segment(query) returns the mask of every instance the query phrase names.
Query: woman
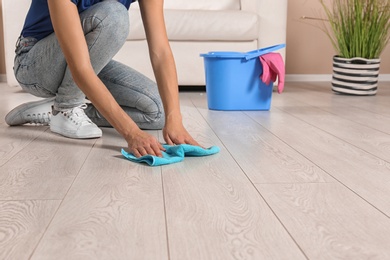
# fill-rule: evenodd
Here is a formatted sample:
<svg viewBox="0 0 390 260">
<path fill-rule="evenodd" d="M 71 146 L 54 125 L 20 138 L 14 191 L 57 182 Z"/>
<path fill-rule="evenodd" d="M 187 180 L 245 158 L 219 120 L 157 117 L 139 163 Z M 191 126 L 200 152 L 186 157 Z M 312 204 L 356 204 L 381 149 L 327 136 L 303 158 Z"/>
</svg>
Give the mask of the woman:
<svg viewBox="0 0 390 260">
<path fill-rule="evenodd" d="M 124 43 L 129 31 L 128 8 L 133 0 L 32 0 L 22 33 L 17 45 L 14 71 L 17 79 L 24 90 L 34 95 L 46 98 L 40 101 L 23 104 L 12 110 L 6 117 L 6 122 L 10 125 L 18 125 L 28 123 L 50 123 L 50 131 L 72 138 L 96 138 L 102 135 L 98 126 L 113 126 L 127 141 L 129 151 L 138 157 L 149 154 L 159 156 L 164 149 L 157 139 L 140 129 L 163 129 L 163 136 L 167 144 L 186 144 L 199 145 L 183 127 L 179 104 L 177 76 L 173 57 L 167 38 L 163 15 L 163 0 L 140 0 L 139 4 L 147 38 L 151 60 L 157 84 L 130 68 L 112 59 Z M 85 96 L 91 103 L 85 102 Z"/>
</svg>

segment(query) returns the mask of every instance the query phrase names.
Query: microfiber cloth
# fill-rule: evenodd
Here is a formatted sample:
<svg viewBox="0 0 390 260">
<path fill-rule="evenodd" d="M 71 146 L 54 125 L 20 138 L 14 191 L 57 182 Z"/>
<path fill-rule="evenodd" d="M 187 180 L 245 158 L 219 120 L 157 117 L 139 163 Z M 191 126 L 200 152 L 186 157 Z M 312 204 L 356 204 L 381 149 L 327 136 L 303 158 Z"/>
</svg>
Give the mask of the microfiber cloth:
<svg viewBox="0 0 390 260">
<path fill-rule="evenodd" d="M 204 148 L 197 146 L 185 144 L 177 145 L 168 145 L 164 144 L 163 147 L 167 150 L 162 152 L 162 157 L 154 156 L 150 155 L 146 155 L 139 158 L 135 157 L 132 153 L 129 153 L 122 149 L 122 155 L 127 159 L 131 161 L 141 163 L 145 163 L 151 166 L 158 166 L 175 163 L 183 161 L 185 156 L 190 156 L 195 157 L 206 156 L 218 153 L 221 149 L 217 146 L 213 146 L 209 148 Z"/>
<path fill-rule="evenodd" d="M 270 84 L 271 80 L 274 82 L 276 81 L 276 77 L 278 77 L 278 93 L 281 94 L 284 88 L 285 78 L 285 67 L 284 62 L 282 56 L 278 53 L 269 53 L 259 57 L 263 67 L 263 73 L 261 76 L 262 81 L 266 84 Z"/>
</svg>

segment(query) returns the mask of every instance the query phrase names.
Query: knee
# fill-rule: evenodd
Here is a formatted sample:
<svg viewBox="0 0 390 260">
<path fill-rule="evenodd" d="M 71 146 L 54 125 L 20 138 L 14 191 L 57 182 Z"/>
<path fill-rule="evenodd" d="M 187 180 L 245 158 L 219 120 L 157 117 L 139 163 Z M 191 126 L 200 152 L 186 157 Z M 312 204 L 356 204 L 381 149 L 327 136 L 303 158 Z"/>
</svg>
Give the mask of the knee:
<svg viewBox="0 0 390 260">
<path fill-rule="evenodd" d="M 165 114 L 163 109 L 158 109 L 158 110 L 144 114 L 144 117 L 146 124 L 145 124 L 140 128 L 151 130 L 158 130 L 162 129 L 165 125 Z"/>
<path fill-rule="evenodd" d="M 106 35 L 107 39 L 112 39 L 113 43 L 124 43 L 129 33 L 129 16 L 128 11 L 124 5 L 117 1 L 104 1 L 93 6 L 90 11 L 87 15 L 87 17 L 82 18 L 85 30 L 90 31 L 98 30 L 102 33 Z"/>
<path fill-rule="evenodd" d="M 156 119 L 156 124 L 158 129 L 162 129 L 165 125 L 165 114 L 163 110 L 159 113 L 159 115 Z"/>
<path fill-rule="evenodd" d="M 111 33 L 113 33 L 115 38 L 111 38 L 121 41 L 125 41 L 128 36 L 129 32 L 129 16 L 128 11 L 125 6 L 118 1 L 105 1 L 102 3 L 107 3 L 106 12 L 107 10 L 108 14 L 104 21 L 104 26 L 108 28 Z"/>
</svg>

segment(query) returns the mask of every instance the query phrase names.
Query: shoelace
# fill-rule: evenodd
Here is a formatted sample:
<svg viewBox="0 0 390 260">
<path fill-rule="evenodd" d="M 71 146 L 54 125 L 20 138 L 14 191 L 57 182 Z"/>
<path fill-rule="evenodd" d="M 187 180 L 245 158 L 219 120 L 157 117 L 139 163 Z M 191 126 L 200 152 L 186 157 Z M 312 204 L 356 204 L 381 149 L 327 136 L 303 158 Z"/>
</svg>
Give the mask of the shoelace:
<svg viewBox="0 0 390 260">
<path fill-rule="evenodd" d="M 87 107 L 86 103 L 82 105 L 71 109 L 72 110 L 65 111 L 61 111 L 62 114 L 68 118 L 72 122 L 76 125 L 79 125 L 92 124 L 92 122 L 86 115 L 84 111 Z"/>
<path fill-rule="evenodd" d="M 46 112 L 48 113 L 27 114 L 28 123 L 36 124 L 40 124 L 47 125 L 50 123 L 51 113 L 52 112 Z"/>
</svg>

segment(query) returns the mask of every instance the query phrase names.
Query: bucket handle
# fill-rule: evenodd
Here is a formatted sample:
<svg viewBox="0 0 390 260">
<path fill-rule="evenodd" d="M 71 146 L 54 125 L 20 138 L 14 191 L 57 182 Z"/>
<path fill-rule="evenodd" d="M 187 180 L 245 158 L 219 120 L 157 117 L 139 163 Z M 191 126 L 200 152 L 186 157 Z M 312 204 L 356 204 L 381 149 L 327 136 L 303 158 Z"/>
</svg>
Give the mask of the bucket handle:
<svg viewBox="0 0 390 260">
<path fill-rule="evenodd" d="M 247 52 L 245 58 L 247 60 L 253 59 L 271 52 L 284 48 L 287 45 L 285 44 L 278 44 L 280 45 L 276 45 L 268 47 L 253 51 Z"/>
</svg>

